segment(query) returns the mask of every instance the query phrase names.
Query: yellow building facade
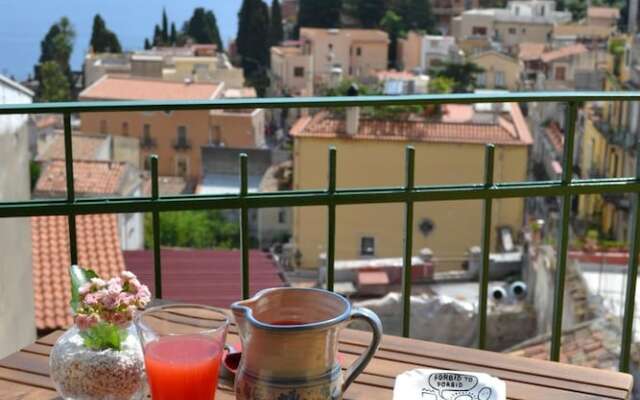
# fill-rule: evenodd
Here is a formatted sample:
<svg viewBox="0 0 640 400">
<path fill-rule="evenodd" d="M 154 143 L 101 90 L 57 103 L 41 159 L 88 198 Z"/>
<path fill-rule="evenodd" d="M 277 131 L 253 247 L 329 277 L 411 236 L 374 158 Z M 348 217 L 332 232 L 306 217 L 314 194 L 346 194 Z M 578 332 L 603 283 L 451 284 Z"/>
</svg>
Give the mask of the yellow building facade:
<svg viewBox="0 0 640 400">
<path fill-rule="evenodd" d="M 294 186 L 295 190 L 325 188 L 327 184 L 328 147 L 332 145 L 337 148 L 337 188 L 362 188 L 400 186 L 404 185 L 405 146 L 415 146 L 415 185 L 437 185 L 481 183 L 483 179 L 484 142 L 453 142 L 390 138 L 373 138 L 345 135 L 309 135 L 294 132 Z M 480 244 L 482 221 L 482 201 L 454 201 L 450 202 L 423 202 L 414 204 L 413 239 L 413 252 L 416 256 L 422 248 L 430 248 L 438 260 L 438 269 L 460 268 L 469 248 Z M 401 257 L 403 249 L 404 204 L 369 205 L 338 206 L 336 212 L 336 260 L 388 257 Z M 325 207 L 299 207 L 294 210 L 293 239 L 300 256 L 300 268 L 315 268 L 322 264 L 320 258 L 326 251 L 327 237 L 327 211 Z M 494 178 L 496 182 L 526 181 L 528 152 L 531 141 L 527 131 L 523 140 L 509 144 L 496 144 Z M 524 217 L 524 199 L 500 199 L 493 202 L 492 235 L 492 250 L 495 250 L 497 227 L 509 227 L 515 235 L 522 226 Z"/>
</svg>

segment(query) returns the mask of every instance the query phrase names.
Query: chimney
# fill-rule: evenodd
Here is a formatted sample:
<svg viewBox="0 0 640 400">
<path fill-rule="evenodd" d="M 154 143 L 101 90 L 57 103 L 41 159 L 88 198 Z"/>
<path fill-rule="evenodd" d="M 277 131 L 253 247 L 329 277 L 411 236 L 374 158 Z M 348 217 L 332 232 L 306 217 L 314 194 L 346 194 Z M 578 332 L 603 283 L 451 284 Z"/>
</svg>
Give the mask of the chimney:
<svg viewBox="0 0 640 400">
<path fill-rule="evenodd" d="M 356 135 L 359 130 L 360 107 L 347 107 L 346 112 L 346 133 L 351 136 Z M 358 87 L 354 82 L 349 88 L 347 92 L 347 96 L 358 96 Z"/>
</svg>

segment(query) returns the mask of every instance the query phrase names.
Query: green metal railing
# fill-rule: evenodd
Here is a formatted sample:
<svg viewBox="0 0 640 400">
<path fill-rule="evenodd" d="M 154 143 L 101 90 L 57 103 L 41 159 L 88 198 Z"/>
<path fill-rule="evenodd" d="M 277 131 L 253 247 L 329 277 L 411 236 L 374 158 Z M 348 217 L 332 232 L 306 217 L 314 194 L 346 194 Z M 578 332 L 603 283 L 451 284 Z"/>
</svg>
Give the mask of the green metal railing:
<svg viewBox="0 0 640 400">
<path fill-rule="evenodd" d="M 336 205 L 399 203 L 405 205 L 402 294 L 403 298 L 403 336 L 409 336 L 410 326 L 411 260 L 412 253 L 413 207 L 416 202 L 472 200 L 483 200 L 482 257 L 479 291 L 479 348 L 486 348 L 487 302 L 492 203 L 494 199 L 540 196 L 562 196 L 562 206 L 555 288 L 550 359 L 558 361 L 560 352 L 571 196 L 602 193 L 633 193 L 633 224 L 631 232 L 631 255 L 629 261 L 619 369 L 628 373 L 632 338 L 638 263 L 636 255 L 640 249 L 640 214 L 637 209 L 640 198 L 640 156 L 635 178 L 573 179 L 573 153 L 577 109 L 584 101 L 640 101 L 640 92 L 584 92 L 532 93 L 521 92 L 506 94 L 466 94 L 412 96 L 248 99 L 192 101 L 110 102 L 83 102 L 0 105 L 0 114 L 58 113 L 64 116 L 67 199 L 0 203 L 0 218 L 51 215 L 68 215 L 71 262 L 77 264 L 77 250 L 75 216 L 82 214 L 152 212 L 154 266 L 156 297 L 162 298 L 162 280 L 159 236 L 160 212 L 199 209 L 240 209 L 242 292 L 243 299 L 249 297 L 249 227 L 248 210 L 252 208 L 281 207 L 326 206 L 328 215 L 327 262 L 327 290 L 333 290 L 335 253 Z M 305 190 L 268 193 L 247 193 L 247 154 L 240 155 L 240 190 L 238 194 L 210 195 L 159 196 L 158 187 L 157 157 L 151 155 L 152 190 L 151 197 L 129 197 L 77 199 L 74 191 L 72 147 L 71 114 L 85 112 L 191 110 L 265 108 L 287 108 L 492 103 L 506 102 L 567 102 L 567 122 L 564 150 L 563 177 L 558 181 L 493 183 L 494 148 L 490 143 L 486 147 L 484 182 L 476 184 L 415 186 L 415 150 L 409 145 L 406 150 L 405 185 L 401 187 L 338 189 L 336 185 L 336 148 L 329 147 L 328 185 L 326 190 Z"/>
</svg>

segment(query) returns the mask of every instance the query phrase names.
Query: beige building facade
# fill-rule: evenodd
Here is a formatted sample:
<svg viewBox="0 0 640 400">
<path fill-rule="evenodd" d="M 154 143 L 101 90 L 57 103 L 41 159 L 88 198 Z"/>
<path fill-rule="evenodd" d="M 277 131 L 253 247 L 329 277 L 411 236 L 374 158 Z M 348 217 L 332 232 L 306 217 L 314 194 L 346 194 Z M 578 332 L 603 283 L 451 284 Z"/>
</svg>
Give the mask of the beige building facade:
<svg viewBox="0 0 640 400">
<path fill-rule="evenodd" d="M 313 59 L 314 82 L 319 83 L 325 83 L 337 80 L 338 81 L 344 77 L 359 78 L 374 76 L 376 71 L 387 69 L 389 38 L 386 32 L 379 30 L 357 29 L 326 29 L 301 27 L 300 32 L 300 39 L 302 43 L 303 53 L 311 55 Z"/>
<path fill-rule="evenodd" d="M 159 174 L 165 176 L 180 176 L 196 179 L 201 175 L 201 166 L 200 146 L 212 144 L 243 148 L 257 147 L 264 145 L 264 109 L 224 111 L 191 110 L 185 111 L 126 112 L 80 113 L 81 131 L 116 135 L 138 139 L 140 144 L 140 163 L 145 169 L 149 169 L 148 156 L 156 153 L 159 157 Z M 80 94 L 80 100 L 133 100 L 172 99 L 177 100 L 210 99 L 222 97 L 224 84 L 170 82 L 159 80 L 112 77 L 106 76 Z"/>
<path fill-rule="evenodd" d="M 395 126 L 393 122 L 363 119 L 356 122 L 345 122 L 322 113 L 300 119 L 291 131 L 294 138 L 294 190 L 326 188 L 328 146 L 337 146 L 337 184 L 339 188 L 387 187 L 404 185 L 405 146 L 412 145 L 416 150 L 416 185 L 453 184 L 481 182 L 485 142 L 497 143 L 495 173 L 495 182 L 526 181 L 528 147 L 531 143 L 531 137 L 519 109 L 511 104 L 512 111 L 497 117 L 497 124 L 477 124 L 470 121 L 455 123 L 432 123 L 417 122 Z M 413 227 L 413 255 L 426 247 L 432 249 L 435 257 L 440 259 L 439 268 L 459 268 L 469 247 L 480 244 L 481 220 L 481 201 L 460 201 L 456 202 L 427 202 L 415 204 Z M 338 206 L 336 213 L 336 260 L 365 259 L 375 257 L 398 257 L 403 254 L 404 206 L 400 204 L 370 205 Z M 321 258 L 326 251 L 327 225 L 326 207 L 299 207 L 294 209 L 293 242 L 299 254 L 300 268 L 316 268 L 322 265 Z M 494 201 L 492 232 L 505 225 L 517 233 L 523 222 L 524 202 L 521 198 Z M 451 117 L 461 115 L 463 121 L 474 113 L 469 106 L 463 106 L 446 113 Z M 346 132 L 351 128 L 355 128 L 353 135 Z M 503 137 L 505 126 L 510 133 Z"/>
<path fill-rule="evenodd" d="M 488 89 L 506 89 L 512 91 L 518 90 L 521 81 L 522 67 L 522 63 L 518 60 L 498 52 L 494 51 L 488 51 L 471 57 L 470 60 L 485 70 L 483 73 L 478 74 L 476 79 L 477 87 Z"/>
<path fill-rule="evenodd" d="M 271 64 L 270 68 L 273 78 L 271 83 L 274 93 L 279 94 L 289 94 L 295 96 L 313 96 L 314 64 L 312 54 L 305 54 L 304 50 L 298 41 L 294 44 L 290 45 L 275 46 L 270 48 L 271 60 Z"/>
</svg>

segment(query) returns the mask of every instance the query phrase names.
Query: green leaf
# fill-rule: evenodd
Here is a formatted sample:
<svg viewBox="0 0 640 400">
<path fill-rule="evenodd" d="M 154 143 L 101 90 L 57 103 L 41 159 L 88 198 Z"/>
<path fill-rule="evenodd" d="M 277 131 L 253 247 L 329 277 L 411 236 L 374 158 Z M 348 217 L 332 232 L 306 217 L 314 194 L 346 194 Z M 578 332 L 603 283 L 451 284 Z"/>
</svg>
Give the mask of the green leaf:
<svg viewBox="0 0 640 400">
<path fill-rule="evenodd" d="M 85 330 L 80 332 L 81 337 L 82 336 L 85 347 L 96 351 L 110 349 L 120 351 L 122 347 L 122 343 L 126 338 L 127 334 L 126 329 L 120 327 L 113 324 L 102 322 Z"/>
<path fill-rule="evenodd" d="M 83 285 L 88 282 L 93 278 L 99 278 L 96 272 L 90 269 L 84 269 L 76 265 L 72 265 L 69 270 L 70 274 L 71 282 L 71 300 L 70 304 L 74 312 L 76 312 L 79 304 L 79 288 Z"/>
</svg>

